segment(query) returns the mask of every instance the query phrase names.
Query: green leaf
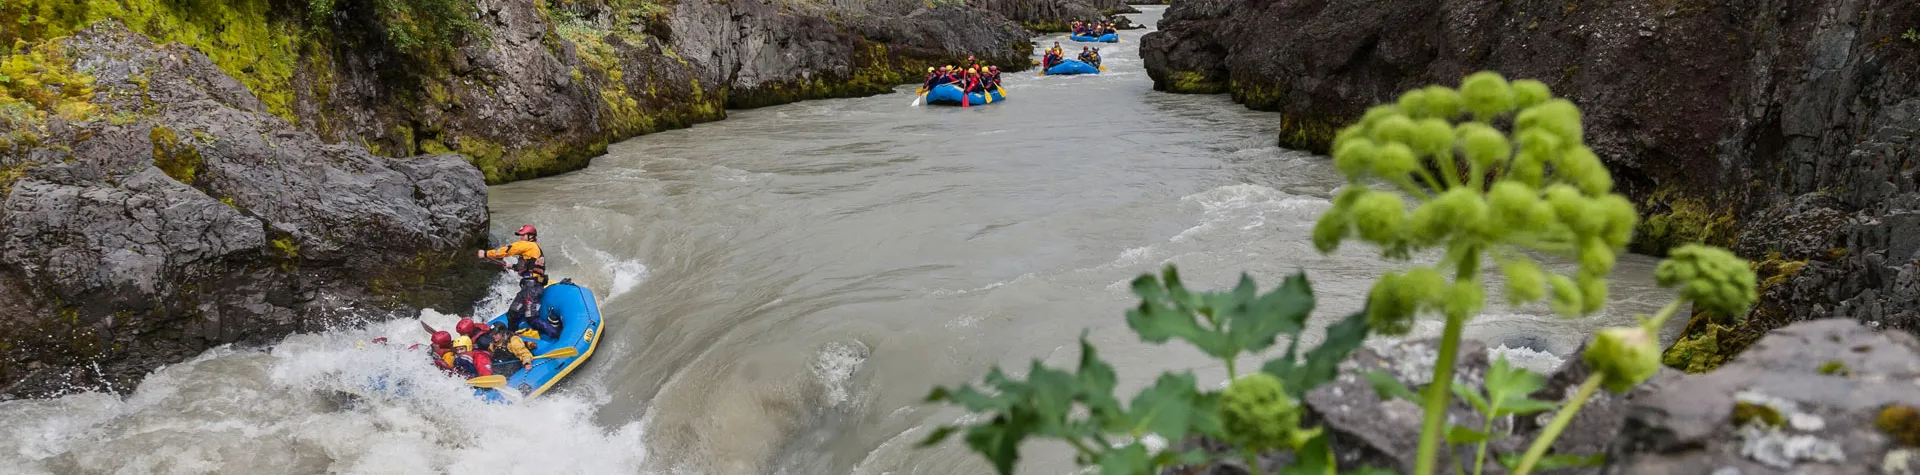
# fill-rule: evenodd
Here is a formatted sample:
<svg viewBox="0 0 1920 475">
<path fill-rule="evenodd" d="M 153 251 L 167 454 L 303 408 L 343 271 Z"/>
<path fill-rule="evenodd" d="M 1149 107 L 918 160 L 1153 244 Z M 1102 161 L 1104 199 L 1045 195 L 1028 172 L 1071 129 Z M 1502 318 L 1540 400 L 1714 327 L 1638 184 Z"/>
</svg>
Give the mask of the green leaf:
<svg viewBox="0 0 1920 475">
<path fill-rule="evenodd" d="M 1040 361 L 1034 360 L 1029 375 L 1030 397 L 1026 400 L 1031 403 L 1035 416 L 1035 432 L 1041 435 L 1056 436 L 1065 436 L 1071 434 L 1068 418 L 1078 391 L 1078 385 L 1073 375 L 1043 366 Z"/>
<path fill-rule="evenodd" d="M 1553 409 L 1557 407 L 1554 403 L 1530 399 L 1528 396 L 1538 391 L 1545 386 L 1545 378 L 1524 368 L 1511 366 L 1504 355 L 1494 362 L 1486 377 L 1487 392 L 1495 407 L 1492 415 L 1496 417 L 1513 414 L 1531 414 Z"/>
<path fill-rule="evenodd" d="M 1292 378 L 1283 378 L 1290 394 L 1297 398 L 1320 385 L 1333 380 L 1338 377 L 1338 365 L 1346 360 L 1364 341 L 1370 329 L 1364 312 L 1357 312 L 1326 328 L 1326 336 L 1319 346 L 1308 352 L 1302 369 L 1295 372 Z"/>
<path fill-rule="evenodd" d="M 1019 458 L 1018 447 L 1021 441 L 1027 436 L 1032 425 L 1031 419 L 1016 412 L 1012 418 L 1004 414 L 996 417 L 991 423 L 971 427 L 965 438 L 969 446 L 987 458 L 1001 475 L 1010 475 Z"/>
<path fill-rule="evenodd" d="M 1419 397 L 1411 391 L 1398 379 L 1384 371 L 1376 371 L 1363 372 L 1363 376 L 1367 378 L 1374 389 L 1383 399 L 1392 398 L 1398 398 L 1419 404 Z"/>
<path fill-rule="evenodd" d="M 1243 273 L 1238 287 L 1232 293 L 1222 295 L 1225 305 L 1216 305 L 1215 309 L 1226 309 L 1225 319 L 1226 329 L 1229 339 L 1242 349 L 1255 352 L 1271 347 L 1279 334 L 1298 335 L 1303 329 L 1308 316 L 1314 306 L 1314 299 L 1304 273 L 1297 273 L 1289 277 L 1281 286 L 1266 294 L 1255 297 L 1255 284 L 1251 277 Z"/>
<path fill-rule="evenodd" d="M 1488 435 L 1486 434 L 1461 425 L 1450 425 L 1445 435 L 1446 441 L 1453 444 L 1476 444 L 1488 439 Z"/>
<path fill-rule="evenodd" d="M 1337 463 L 1335 459 L 1328 440 L 1329 436 L 1325 432 L 1309 440 L 1296 451 L 1296 458 L 1293 464 L 1288 465 L 1280 470 L 1279 475 L 1337 475 Z"/>
<path fill-rule="evenodd" d="M 1097 425 L 1108 425 L 1124 417 L 1118 400 L 1114 397 L 1113 392 L 1117 383 L 1117 377 L 1113 367 L 1099 358 L 1096 348 L 1087 340 L 1087 332 L 1083 330 L 1080 340 L 1082 353 L 1076 378 L 1082 403 L 1087 407 Z"/>
<path fill-rule="evenodd" d="M 1538 472 L 1566 468 L 1588 467 L 1599 466 L 1605 463 L 1605 454 L 1555 454 L 1543 456 L 1535 465 L 1533 471 Z M 1510 471 L 1516 468 L 1524 455 L 1519 453 L 1502 453 L 1495 458 Z"/>
<path fill-rule="evenodd" d="M 1128 409 L 1129 426 L 1124 432 L 1136 435 L 1146 433 L 1158 434 L 1170 441 L 1180 440 L 1186 435 L 1191 423 L 1198 394 L 1195 388 L 1196 378 L 1190 373 L 1163 373 L 1153 386 L 1143 389 L 1132 401 Z"/>
<path fill-rule="evenodd" d="M 1143 299 L 1138 308 L 1129 311 L 1126 316 L 1129 327 L 1136 331 L 1142 340 L 1151 343 L 1162 343 L 1172 338 L 1179 338 L 1193 344 L 1207 354 L 1223 359 L 1233 357 L 1240 349 L 1225 335 L 1202 326 L 1196 318 L 1197 301 L 1187 302 L 1196 299 L 1178 286 L 1177 280 L 1164 286 L 1150 275 L 1143 275 L 1134 281 L 1134 292 Z M 1169 278 L 1177 279 L 1169 266 Z"/>
<path fill-rule="evenodd" d="M 1097 459 L 1101 475 L 1155 475 L 1157 471 L 1145 448 L 1138 444 L 1130 444 L 1123 447 L 1107 450 L 1100 453 Z"/>
<path fill-rule="evenodd" d="M 1525 398 L 1506 400 L 1496 415 L 1497 416 L 1514 415 L 1525 415 L 1538 413 L 1556 409 L 1558 404 L 1551 402 Z"/>
<path fill-rule="evenodd" d="M 1449 387 L 1455 395 L 1467 401 L 1474 406 L 1479 413 L 1483 415 L 1488 415 L 1492 414 L 1492 409 L 1490 409 L 1488 400 L 1480 394 L 1478 390 L 1467 384 L 1454 384 Z"/>
<path fill-rule="evenodd" d="M 919 443 L 917 446 L 922 448 L 929 447 L 939 444 L 947 438 L 953 433 L 957 431 L 958 427 L 954 426 L 943 426 L 938 427 Z"/>
<path fill-rule="evenodd" d="M 1197 433 L 1217 439 L 1225 437 L 1225 430 L 1220 414 L 1220 393 L 1213 392 L 1195 394 L 1191 400 L 1190 427 Z M 1171 443 L 1180 439 L 1168 438 Z"/>
</svg>

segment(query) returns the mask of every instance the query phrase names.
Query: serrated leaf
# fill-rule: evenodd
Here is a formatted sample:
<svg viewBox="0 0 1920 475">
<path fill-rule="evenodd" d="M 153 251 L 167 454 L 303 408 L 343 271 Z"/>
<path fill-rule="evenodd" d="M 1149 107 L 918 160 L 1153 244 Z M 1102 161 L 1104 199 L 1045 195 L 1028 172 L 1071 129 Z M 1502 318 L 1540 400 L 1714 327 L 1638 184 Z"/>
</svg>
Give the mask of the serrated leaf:
<svg viewBox="0 0 1920 475">
<path fill-rule="evenodd" d="M 1461 425 L 1450 425 L 1445 435 L 1445 440 L 1450 443 L 1455 444 L 1475 444 L 1487 440 L 1488 435 L 1486 434 Z"/>
<path fill-rule="evenodd" d="M 1328 441 L 1329 437 L 1325 432 L 1309 440 L 1296 451 L 1295 462 L 1279 470 L 1279 475 L 1337 475 L 1337 463 Z"/>
<path fill-rule="evenodd" d="M 1452 384 L 1449 388 L 1455 395 L 1469 402 L 1480 414 L 1485 415 L 1491 414 L 1488 400 L 1480 394 L 1477 388 L 1474 388 L 1467 384 Z"/>
<path fill-rule="evenodd" d="M 1101 475 L 1155 475 L 1154 466 L 1145 448 L 1138 444 L 1131 444 L 1118 448 L 1106 450 L 1100 453 L 1096 461 L 1099 466 Z"/>
<path fill-rule="evenodd" d="M 1320 385 L 1333 380 L 1338 377 L 1338 365 L 1343 362 L 1362 345 L 1370 329 L 1366 316 L 1363 312 L 1356 312 L 1326 328 L 1326 336 L 1319 346 L 1308 352 L 1302 369 L 1295 372 L 1294 377 L 1285 380 L 1289 394 L 1297 398 Z"/>
<path fill-rule="evenodd" d="M 1605 463 L 1605 454 L 1555 454 L 1543 456 L 1535 465 L 1532 470 L 1538 472 L 1565 468 L 1588 467 L 1599 466 Z M 1516 468 L 1524 454 L 1514 453 L 1497 454 L 1496 459 L 1499 463 L 1510 471 Z"/>
<path fill-rule="evenodd" d="M 1226 308 L 1225 323 L 1229 339 L 1242 349 L 1253 352 L 1263 351 L 1274 344 L 1279 334 L 1297 335 L 1303 330 L 1307 317 L 1314 306 L 1314 299 L 1304 273 L 1298 273 L 1291 276 L 1279 287 L 1267 294 L 1254 297 L 1255 285 L 1251 277 L 1243 273 L 1240 284 L 1232 293 L 1224 294 L 1229 303 L 1214 308 Z"/>
<path fill-rule="evenodd" d="M 959 427 L 953 426 L 943 426 L 938 427 L 921 441 L 916 446 L 922 448 L 934 446 L 942 442 L 953 433 L 957 431 Z"/>
<path fill-rule="evenodd" d="M 1217 439 L 1224 438 L 1225 434 L 1224 426 L 1219 414 L 1220 398 L 1220 393 L 1213 392 L 1195 394 L 1191 399 L 1192 408 L 1189 425 L 1196 433 Z"/>
<path fill-rule="evenodd" d="M 1078 391 L 1078 385 L 1073 375 L 1043 366 L 1040 361 L 1034 360 L 1029 375 L 1030 397 L 1026 400 L 1031 404 L 1035 419 L 1034 430 L 1040 435 L 1061 436 L 1071 433 L 1067 419 Z"/>
<path fill-rule="evenodd" d="M 1087 339 L 1087 332 L 1083 330 L 1080 340 L 1082 350 L 1078 371 L 1075 376 L 1078 384 L 1081 401 L 1088 409 L 1096 425 L 1106 426 L 1125 416 L 1118 401 L 1113 394 L 1117 382 L 1117 376 L 1113 367 L 1099 358 L 1097 350 Z"/>
<path fill-rule="evenodd" d="M 1558 407 L 1556 403 L 1521 397 L 1523 398 L 1505 400 L 1495 416 L 1516 415 L 1525 415 L 1538 413 L 1552 410 Z"/>
<path fill-rule="evenodd" d="M 1412 402 L 1419 403 L 1419 397 L 1407 388 L 1404 383 L 1386 372 L 1377 370 L 1363 373 L 1373 388 L 1383 399 L 1390 398 L 1398 398 Z"/>
<path fill-rule="evenodd" d="M 1022 440 L 1027 436 L 1032 425 L 1032 420 L 1017 411 L 1013 415 L 1003 414 L 996 417 L 989 424 L 973 426 L 968 432 L 965 438 L 969 446 L 987 458 L 1000 475 L 1010 475 L 1019 458 L 1018 448 Z"/>
<path fill-rule="evenodd" d="M 1133 434 L 1155 433 L 1170 441 L 1183 440 L 1191 423 L 1198 394 L 1195 388 L 1195 377 L 1190 373 L 1163 373 L 1156 381 L 1154 385 L 1144 389 L 1131 401 L 1128 409 L 1129 427 L 1126 432 Z"/>
<path fill-rule="evenodd" d="M 1191 307 L 1178 303 L 1179 299 L 1190 297 L 1184 290 L 1164 289 L 1148 275 L 1135 280 L 1135 293 L 1142 297 L 1141 305 L 1126 314 L 1127 324 L 1145 341 L 1151 343 L 1162 343 L 1172 338 L 1179 338 L 1192 344 L 1207 354 L 1223 359 L 1235 355 L 1239 350 L 1227 336 L 1201 325 Z"/>
</svg>

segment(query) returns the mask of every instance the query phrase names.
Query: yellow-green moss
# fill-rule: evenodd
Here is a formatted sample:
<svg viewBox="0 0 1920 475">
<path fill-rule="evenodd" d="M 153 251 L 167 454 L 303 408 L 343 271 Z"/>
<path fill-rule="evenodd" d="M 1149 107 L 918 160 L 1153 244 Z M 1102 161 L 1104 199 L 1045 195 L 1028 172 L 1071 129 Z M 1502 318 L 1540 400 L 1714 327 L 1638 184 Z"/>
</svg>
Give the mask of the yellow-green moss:
<svg viewBox="0 0 1920 475">
<path fill-rule="evenodd" d="M 1845 376 L 1850 374 L 1848 367 L 1844 362 L 1836 360 L 1831 360 L 1822 364 L 1818 369 L 1819 373 L 1825 375 L 1838 375 Z"/>
<path fill-rule="evenodd" d="M 1716 207 L 1712 203 L 1725 203 L 1725 200 L 1680 193 L 1675 188 L 1665 187 L 1656 190 L 1641 207 L 1645 210 L 1651 210 L 1636 229 L 1632 247 L 1635 252 L 1659 256 L 1665 254 L 1666 250 L 1683 244 L 1696 243 L 1725 247 L 1731 245 L 1737 233 L 1733 210 L 1729 207 Z"/>
<path fill-rule="evenodd" d="M 298 258 L 300 254 L 300 248 L 298 244 L 293 241 L 291 237 L 281 237 L 270 241 L 273 248 L 287 258 L 290 259 Z"/>
<path fill-rule="evenodd" d="M 1281 117 L 1278 145 L 1285 148 L 1308 151 L 1324 154 L 1330 146 L 1333 138 L 1340 126 L 1338 122 L 1289 112 L 1285 112 Z"/>
<path fill-rule="evenodd" d="M 1685 334 L 1670 347 L 1663 352 L 1662 361 L 1664 365 L 1690 373 L 1702 373 L 1711 371 L 1731 359 L 1732 355 L 1738 352 L 1724 352 L 1720 341 L 1723 335 L 1730 333 L 1726 327 L 1712 323 L 1705 323 L 1703 329 L 1693 334 Z"/>
<path fill-rule="evenodd" d="M 1920 447 L 1920 411 L 1911 406 L 1895 404 L 1883 408 L 1876 417 L 1876 427 L 1885 432 L 1901 445 L 1909 447 Z"/>
<path fill-rule="evenodd" d="M 1770 406 L 1742 401 L 1736 401 L 1731 416 L 1733 422 L 1737 426 L 1756 422 L 1776 427 L 1784 425 L 1784 418 L 1777 410 Z"/>
<path fill-rule="evenodd" d="M 1174 71 L 1169 73 L 1167 80 L 1162 85 L 1162 89 L 1166 92 L 1184 94 L 1215 94 L 1229 91 L 1228 85 L 1220 81 L 1211 80 L 1201 73 L 1192 71 Z"/>
<path fill-rule="evenodd" d="M 16 52 L 12 48 L 0 54 L 0 131 L 0 152 L 36 145 L 47 132 L 48 121 L 55 117 L 72 122 L 91 120 L 100 116 L 103 108 L 90 102 L 93 95 L 93 76 L 72 69 L 73 61 L 59 44 L 53 43 L 40 43 Z"/>
<path fill-rule="evenodd" d="M 148 133 L 153 146 L 152 157 L 154 165 L 167 175 L 182 183 L 191 185 L 195 183 L 202 160 L 198 150 L 191 145 L 183 143 L 171 129 L 155 125 Z"/>
</svg>

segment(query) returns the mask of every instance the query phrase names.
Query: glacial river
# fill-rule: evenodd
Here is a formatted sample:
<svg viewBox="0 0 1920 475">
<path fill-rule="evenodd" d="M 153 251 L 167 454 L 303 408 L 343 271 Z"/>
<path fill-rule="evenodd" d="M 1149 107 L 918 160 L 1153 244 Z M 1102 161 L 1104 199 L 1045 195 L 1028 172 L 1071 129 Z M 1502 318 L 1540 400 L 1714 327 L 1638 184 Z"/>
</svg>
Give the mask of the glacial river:
<svg viewBox="0 0 1920 475">
<path fill-rule="evenodd" d="M 1277 115 L 1246 110 L 1225 97 L 1153 92 L 1137 51 L 1142 29 L 1102 46 L 1109 71 L 1097 76 L 1038 77 L 1032 72 L 1007 74 L 1005 102 L 973 108 L 910 106 L 912 85 L 886 96 L 809 102 L 730 113 L 728 120 L 617 143 L 584 171 L 492 188 L 493 231 L 502 239 L 522 223 L 539 225 L 554 275 L 588 285 L 600 298 L 608 329 L 594 358 L 553 393 L 517 407 L 481 406 L 457 382 L 437 375 L 418 354 L 361 342 L 380 335 L 411 343 L 426 340 L 414 319 L 293 336 L 269 348 L 221 348 L 161 370 L 124 398 L 100 393 L 0 404 L 0 466 L 13 473 L 369 473 L 981 474 L 992 470 L 957 441 L 929 449 L 912 448 L 932 427 L 964 416 L 952 409 L 919 404 L 931 386 L 974 381 L 996 363 L 1021 372 L 1033 357 L 1071 366 L 1083 328 L 1119 369 L 1126 396 L 1163 370 L 1195 369 L 1207 385 L 1224 380 L 1224 369 L 1183 344 L 1144 345 L 1125 327 L 1129 280 L 1173 262 L 1192 288 L 1225 288 L 1244 270 L 1268 288 L 1293 271 L 1307 271 L 1319 298 L 1310 343 L 1328 321 L 1358 309 L 1372 280 L 1396 266 L 1360 244 L 1323 257 L 1308 242 L 1312 224 L 1341 180 L 1324 157 L 1274 147 Z M 1573 350 L 1591 329 L 1628 322 L 1671 298 L 1649 282 L 1653 259 L 1625 255 L 1612 285 L 1613 306 L 1601 316 L 1573 321 L 1552 316 L 1543 308 L 1492 308 L 1471 322 L 1467 336 L 1531 350 L 1515 353 L 1547 367 Z M 1073 470 L 1063 447 L 1034 443 L 1022 473 L 1066 474 Z M 462 315 L 498 313 L 509 287 L 503 275 L 495 298 L 470 308 L 431 311 L 421 318 L 443 328 Z M 414 383 L 410 397 L 345 396 L 379 373 Z M 1162 7 L 1145 7 L 1135 21 L 1152 26 Z M 1049 35 L 1037 47 L 1059 41 L 1074 54 L 1082 45 Z M 1418 334 L 1437 335 L 1438 322 L 1424 322 Z"/>
</svg>

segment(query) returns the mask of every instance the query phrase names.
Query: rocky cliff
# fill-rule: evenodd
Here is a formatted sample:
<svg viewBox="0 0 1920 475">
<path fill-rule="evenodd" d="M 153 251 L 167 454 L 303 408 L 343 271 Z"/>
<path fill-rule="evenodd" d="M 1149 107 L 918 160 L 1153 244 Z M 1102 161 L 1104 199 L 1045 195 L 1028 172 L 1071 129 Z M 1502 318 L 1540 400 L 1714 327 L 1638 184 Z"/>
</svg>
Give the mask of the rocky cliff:
<svg viewBox="0 0 1920 475">
<path fill-rule="evenodd" d="M 111 21 L 8 59 L 5 98 L 9 134 L 0 145 L 0 164 L 8 172 L 0 226 L 0 323 L 13 330 L 0 335 L 0 395 L 21 396 L 106 386 L 124 389 L 149 369 L 227 342 L 259 343 L 295 331 L 313 331 L 356 318 L 429 306 L 454 309 L 478 298 L 490 273 L 457 258 L 485 243 L 487 218 L 485 188 L 481 174 L 457 154 L 395 159 L 375 156 L 356 146 L 330 145 L 267 112 L 262 102 L 196 50 L 177 45 L 159 46 Z"/>
<path fill-rule="evenodd" d="M 488 270 L 461 257 L 486 242 L 485 185 L 578 170 L 614 140 L 724 118 L 726 109 L 889 92 L 897 84 L 915 82 L 924 68 L 972 57 L 1016 71 L 1029 67 L 1030 33 L 999 12 L 942 0 L 661 2 L 637 0 L 180 0 L 27 0 L 0 4 L 0 104 L 0 321 L 20 330 L 0 336 L 0 398 L 43 395 L 71 389 L 126 389 L 149 369 L 226 342 L 258 343 L 355 319 L 408 314 L 423 306 L 460 310 L 483 293 Z"/>
<path fill-rule="evenodd" d="M 1656 254 L 1677 243 L 1700 241 L 1731 247 L 1762 264 L 1764 301 L 1749 318 L 1753 326 L 1719 326 L 1733 319 L 1698 316 L 1669 363 L 1698 370 L 1709 369 L 1768 330 L 1796 320 L 1832 316 L 1912 331 L 1920 328 L 1919 262 L 1920 204 L 1912 168 L 1920 115 L 1920 8 L 1910 0 L 1857 0 L 1616 3 L 1435 0 L 1376 2 L 1352 0 L 1190 0 L 1171 6 L 1156 32 L 1143 37 L 1142 54 L 1157 89 L 1174 92 L 1227 93 L 1253 109 L 1281 111 L 1280 145 L 1323 152 L 1334 131 L 1373 104 L 1393 100 L 1400 91 L 1433 83 L 1451 83 L 1476 70 L 1492 69 L 1512 77 L 1538 78 L 1583 107 L 1591 146 L 1604 157 L 1621 189 L 1639 201 L 1647 218 L 1636 236 L 1635 250 Z"/>
</svg>

